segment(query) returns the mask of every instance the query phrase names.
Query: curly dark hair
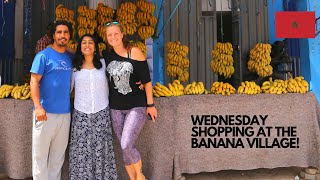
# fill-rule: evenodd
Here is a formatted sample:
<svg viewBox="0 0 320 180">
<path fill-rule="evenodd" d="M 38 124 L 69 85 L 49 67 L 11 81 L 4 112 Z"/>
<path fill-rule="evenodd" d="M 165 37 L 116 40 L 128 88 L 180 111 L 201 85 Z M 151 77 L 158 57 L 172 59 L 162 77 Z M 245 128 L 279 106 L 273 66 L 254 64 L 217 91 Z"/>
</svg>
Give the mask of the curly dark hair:
<svg viewBox="0 0 320 180">
<path fill-rule="evenodd" d="M 98 42 L 94 35 L 88 34 L 84 34 L 78 41 L 78 45 L 76 51 L 73 63 L 73 67 L 80 71 L 84 60 L 84 57 L 81 51 L 81 43 L 84 37 L 90 37 L 94 42 L 96 51 L 95 52 L 93 60 L 93 64 L 96 69 L 98 69 L 102 68 L 102 64 L 100 60 L 100 56 Z"/>
<path fill-rule="evenodd" d="M 72 35 L 73 31 L 73 29 L 71 23 L 65 20 L 57 20 L 59 21 L 54 21 L 50 26 L 52 27 L 46 27 L 48 28 L 52 28 L 50 34 L 51 40 L 52 42 L 50 43 L 53 43 L 53 37 L 56 31 L 56 27 L 60 25 L 64 25 L 68 27 L 69 32 L 70 36 Z"/>
<path fill-rule="evenodd" d="M 113 26 L 117 26 L 119 27 L 121 32 L 123 33 L 124 32 L 123 29 L 122 25 L 118 22 L 120 21 L 114 20 L 112 21 L 107 22 L 105 26 L 105 30 L 109 27 Z M 124 47 L 128 50 L 129 50 L 133 47 L 132 46 L 129 40 L 129 39 L 125 33 L 122 39 L 122 43 L 123 41 Z M 109 41 L 106 42 L 107 46 L 107 51 L 109 51 L 109 52 L 113 49 L 111 45 L 107 42 Z"/>
</svg>

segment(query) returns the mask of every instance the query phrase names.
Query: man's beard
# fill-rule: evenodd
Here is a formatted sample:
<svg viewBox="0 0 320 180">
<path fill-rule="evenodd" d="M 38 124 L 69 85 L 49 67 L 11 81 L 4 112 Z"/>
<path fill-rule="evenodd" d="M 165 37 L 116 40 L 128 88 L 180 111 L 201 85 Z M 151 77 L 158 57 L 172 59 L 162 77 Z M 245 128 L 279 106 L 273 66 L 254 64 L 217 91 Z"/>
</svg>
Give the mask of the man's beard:
<svg viewBox="0 0 320 180">
<path fill-rule="evenodd" d="M 67 44 L 61 44 L 63 43 L 59 44 L 58 42 L 58 46 L 63 47 L 67 46 Z"/>
</svg>

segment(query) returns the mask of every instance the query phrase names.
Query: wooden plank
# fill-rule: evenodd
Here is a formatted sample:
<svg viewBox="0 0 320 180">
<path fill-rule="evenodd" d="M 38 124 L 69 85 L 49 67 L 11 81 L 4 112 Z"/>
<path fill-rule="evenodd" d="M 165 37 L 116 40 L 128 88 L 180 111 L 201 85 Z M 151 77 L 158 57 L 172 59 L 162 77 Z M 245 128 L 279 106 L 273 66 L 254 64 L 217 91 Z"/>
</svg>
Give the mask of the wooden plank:
<svg viewBox="0 0 320 180">
<path fill-rule="evenodd" d="M 204 44 L 205 48 L 205 57 L 202 61 L 204 70 L 204 79 L 201 78 L 200 80 L 203 81 L 206 89 L 210 89 L 211 86 L 214 80 L 214 74 L 211 69 L 210 64 L 213 58 L 211 55 L 211 51 L 213 50 L 217 37 L 217 32 L 212 30 L 215 29 L 216 29 L 217 21 L 216 22 L 216 17 L 214 14 L 214 17 L 206 17 L 205 20 L 205 37 L 204 35 L 205 40 Z"/>
<path fill-rule="evenodd" d="M 189 23 L 189 58 L 190 62 L 189 73 L 189 82 L 195 81 L 196 79 L 198 69 L 197 68 L 197 59 L 199 58 L 199 54 L 198 39 L 200 34 L 198 30 L 199 30 L 198 13 L 197 8 L 198 10 L 198 0 L 188 0 L 189 5 L 188 10 L 190 11 L 188 15 Z"/>
<path fill-rule="evenodd" d="M 190 47 L 189 28 L 189 1 L 187 0 L 183 0 L 179 7 L 177 13 L 179 17 L 178 22 L 178 24 L 179 40 L 182 45 L 184 45 L 188 46 L 189 50 L 189 52 L 187 56 L 188 59 L 190 59 Z"/>
</svg>

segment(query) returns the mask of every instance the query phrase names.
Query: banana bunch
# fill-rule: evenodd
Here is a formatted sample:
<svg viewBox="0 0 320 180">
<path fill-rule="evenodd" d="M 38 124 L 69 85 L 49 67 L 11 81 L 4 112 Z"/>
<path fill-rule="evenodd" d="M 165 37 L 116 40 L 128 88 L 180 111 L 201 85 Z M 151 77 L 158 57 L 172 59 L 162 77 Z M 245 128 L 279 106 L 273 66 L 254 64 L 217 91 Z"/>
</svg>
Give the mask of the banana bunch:
<svg viewBox="0 0 320 180">
<path fill-rule="evenodd" d="M 291 79 L 287 80 L 288 82 L 287 91 L 291 93 L 307 93 L 309 89 L 309 85 L 307 81 L 303 79 L 305 78 L 301 76 L 299 76 L 294 78 L 289 78 Z"/>
<path fill-rule="evenodd" d="M 144 0 L 138 0 L 136 4 L 139 9 L 143 12 L 146 12 L 152 14 L 154 13 L 155 7 L 153 3 L 151 2 L 147 2 Z"/>
<path fill-rule="evenodd" d="M 234 94 L 235 92 L 235 88 L 231 85 L 228 83 L 219 82 L 215 82 L 212 84 L 211 91 L 214 94 L 218 94 L 227 95 Z"/>
<path fill-rule="evenodd" d="M 188 70 L 190 63 L 188 57 L 187 59 L 188 50 L 189 52 L 188 46 L 182 45 L 181 45 L 179 41 L 175 41 L 177 42 L 168 42 L 166 46 L 167 52 L 167 68 L 166 68 L 168 76 L 173 77 L 174 77 L 180 80 L 180 82 L 185 82 L 188 80 L 189 76 Z"/>
<path fill-rule="evenodd" d="M 79 15 L 77 19 L 78 23 L 78 35 L 79 37 L 83 36 L 83 35 L 88 33 L 93 35 L 98 24 L 96 19 L 97 13 L 95 10 L 91 9 L 87 9 L 87 7 L 85 6 L 80 6 L 79 5 L 78 10 Z"/>
<path fill-rule="evenodd" d="M 193 94 L 208 94 L 208 92 L 204 87 L 203 82 L 197 82 L 199 83 L 193 82 L 189 84 L 185 87 L 184 92 L 184 94 L 190 95 Z"/>
<path fill-rule="evenodd" d="M 106 37 L 104 31 L 104 27 L 106 23 L 112 21 L 114 15 L 113 10 L 111 7 L 106 6 L 102 3 L 100 2 L 98 5 L 97 10 L 96 8 L 97 14 L 97 18 L 98 24 L 97 31 L 98 35 L 102 38 L 104 42 L 107 42 Z"/>
<path fill-rule="evenodd" d="M 270 54 L 271 52 L 271 45 L 269 44 L 258 43 L 251 51 L 250 49 L 250 55 L 248 63 L 248 69 L 253 72 L 257 72 L 258 75 L 262 77 L 270 76 L 273 72 L 273 69 L 271 65 L 270 66 L 271 58 Z"/>
<path fill-rule="evenodd" d="M 162 85 L 158 82 L 157 82 L 155 86 L 153 88 L 152 93 L 153 91 L 153 96 L 156 97 L 169 97 L 173 95 L 172 93 L 166 86 Z"/>
<path fill-rule="evenodd" d="M 99 43 L 98 44 L 99 52 L 101 52 L 106 49 L 106 44 L 102 42 L 101 42 Z"/>
<path fill-rule="evenodd" d="M 122 27 L 125 34 L 129 35 L 133 35 L 137 30 L 137 25 L 135 17 L 136 9 L 136 5 L 130 2 L 124 2 L 124 4 L 123 2 L 118 10 L 117 8 L 117 17 Z"/>
<path fill-rule="evenodd" d="M 261 88 L 262 92 L 266 93 L 275 94 L 283 94 L 288 93 L 287 86 L 288 88 L 288 80 L 279 80 L 277 79 L 273 81 L 271 77 L 270 76 L 269 81 L 264 81 Z"/>
<path fill-rule="evenodd" d="M 133 47 L 137 47 L 141 50 L 144 55 L 145 56 L 146 56 L 147 50 L 147 48 L 145 44 L 140 41 L 130 41 L 130 42 Z"/>
<path fill-rule="evenodd" d="M 154 4 L 151 2 L 147 2 L 144 0 L 138 0 L 137 4 L 137 8 L 141 11 L 136 14 L 138 25 L 138 34 L 140 38 L 144 40 L 149 38 L 154 34 L 154 30 L 157 23 L 157 18 L 154 16 L 153 15 L 155 8 Z"/>
<path fill-rule="evenodd" d="M 224 76 L 225 78 L 229 78 L 233 75 L 235 70 L 234 71 L 233 63 L 234 61 L 232 55 L 233 51 L 232 44 L 228 42 L 226 43 L 222 43 L 218 42 L 211 53 L 213 57 L 213 59 L 210 64 L 212 70 L 215 74 L 219 74 Z"/>
<path fill-rule="evenodd" d="M 69 9 L 68 9 L 61 4 L 59 4 L 56 8 L 55 12 L 56 16 L 56 20 L 65 20 L 71 23 L 72 25 L 72 29 L 75 29 L 75 26 L 76 24 L 74 20 L 74 11 L 73 11 Z M 74 33 L 70 36 L 73 38 L 75 38 L 75 33 Z"/>
<path fill-rule="evenodd" d="M 177 96 L 184 95 L 184 88 L 182 84 L 181 84 L 179 80 L 174 80 L 173 82 L 168 84 L 169 89 L 172 93 L 172 96 Z"/>
<path fill-rule="evenodd" d="M 68 44 L 66 45 L 69 47 L 73 49 L 76 49 L 77 47 L 77 42 L 73 40 L 70 40 Z"/>
<path fill-rule="evenodd" d="M 14 99 L 18 99 L 25 100 L 30 98 L 31 96 L 30 85 L 27 83 L 23 84 L 25 85 L 18 86 L 18 85 L 14 87 L 12 91 L 11 90 L 11 95 Z"/>
<path fill-rule="evenodd" d="M 1 86 L 0 89 L 0 99 L 2 99 L 6 97 L 10 97 L 9 96 L 12 91 L 14 87 L 13 85 L 12 85 L 5 84 Z"/>
<path fill-rule="evenodd" d="M 256 82 L 252 82 L 244 81 L 246 82 L 241 82 L 241 85 L 239 86 L 237 92 L 238 90 L 238 94 L 246 94 L 250 95 L 262 93 L 261 92 L 260 86 L 255 83 Z"/>
<path fill-rule="evenodd" d="M 144 40 L 150 38 L 154 33 L 154 28 L 150 26 L 140 26 L 138 30 L 138 34 L 141 39 Z"/>
</svg>

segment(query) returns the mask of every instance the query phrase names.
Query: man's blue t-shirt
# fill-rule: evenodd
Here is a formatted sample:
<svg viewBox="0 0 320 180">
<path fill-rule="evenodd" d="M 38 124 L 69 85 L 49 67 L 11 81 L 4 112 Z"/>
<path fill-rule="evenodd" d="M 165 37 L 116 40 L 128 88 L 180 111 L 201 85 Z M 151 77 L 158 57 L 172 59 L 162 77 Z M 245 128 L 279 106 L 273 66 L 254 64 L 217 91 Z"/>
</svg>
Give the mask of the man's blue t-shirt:
<svg viewBox="0 0 320 180">
<path fill-rule="evenodd" d="M 56 51 L 51 47 L 48 47 L 37 54 L 34 59 L 30 72 L 37 74 L 42 75 L 40 82 L 40 102 L 45 111 L 49 113 L 62 114 L 66 113 L 70 113 L 70 90 L 72 70 L 72 55 L 66 52 L 64 53 L 60 53 Z"/>
</svg>

